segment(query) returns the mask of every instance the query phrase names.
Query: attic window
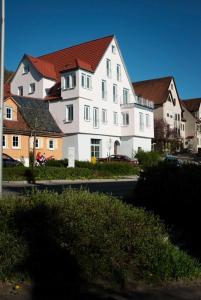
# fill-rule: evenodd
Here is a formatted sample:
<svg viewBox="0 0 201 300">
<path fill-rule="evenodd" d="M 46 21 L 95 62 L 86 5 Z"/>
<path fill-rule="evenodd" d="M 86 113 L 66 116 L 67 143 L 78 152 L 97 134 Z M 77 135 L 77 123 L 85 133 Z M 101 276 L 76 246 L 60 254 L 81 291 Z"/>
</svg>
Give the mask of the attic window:
<svg viewBox="0 0 201 300">
<path fill-rule="evenodd" d="M 23 74 L 27 74 L 29 71 L 29 66 L 28 65 L 24 65 L 23 68 Z"/>
<path fill-rule="evenodd" d="M 76 85 L 76 77 L 75 73 L 70 73 L 72 74 L 69 74 L 65 76 L 64 75 L 63 82 L 63 90 L 69 89 L 73 89 Z"/>
<path fill-rule="evenodd" d="M 116 54 L 116 48 L 113 44 L 112 46 L 112 53 L 115 54 Z"/>
<path fill-rule="evenodd" d="M 174 88 L 174 86 L 172 82 L 171 84 L 171 90 L 175 89 Z"/>
<path fill-rule="evenodd" d="M 29 87 L 29 94 L 33 94 L 35 91 L 35 83 L 31 83 Z"/>
<path fill-rule="evenodd" d="M 10 107 L 6 107 L 6 119 L 11 120 L 12 120 L 12 108 Z"/>
</svg>

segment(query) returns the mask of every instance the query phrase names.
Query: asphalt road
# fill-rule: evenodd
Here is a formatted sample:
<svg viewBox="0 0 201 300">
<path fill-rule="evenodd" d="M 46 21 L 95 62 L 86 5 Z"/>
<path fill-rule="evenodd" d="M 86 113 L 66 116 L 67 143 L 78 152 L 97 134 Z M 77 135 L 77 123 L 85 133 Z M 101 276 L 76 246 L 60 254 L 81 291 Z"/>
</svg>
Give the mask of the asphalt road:
<svg viewBox="0 0 201 300">
<path fill-rule="evenodd" d="M 92 192 L 98 192 L 112 195 L 117 197 L 121 199 L 125 196 L 132 192 L 132 190 L 137 182 L 134 180 L 129 180 L 127 181 L 123 181 L 101 182 L 103 181 L 97 182 L 75 183 L 56 183 L 58 184 L 52 183 L 45 184 L 39 183 L 34 185 L 32 184 L 9 184 L 3 185 L 3 194 L 5 195 L 9 194 L 16 195 L 28 193 L 34 188 L 38 189 L 39 190 L 44 190 L 46 189 L 50 191 L 55 191 L 59 193 L 60 193 L 65 189 L 73 188 L 74 189 L 78 189 L 83 188 L 88 190 Z"/>
</svg>

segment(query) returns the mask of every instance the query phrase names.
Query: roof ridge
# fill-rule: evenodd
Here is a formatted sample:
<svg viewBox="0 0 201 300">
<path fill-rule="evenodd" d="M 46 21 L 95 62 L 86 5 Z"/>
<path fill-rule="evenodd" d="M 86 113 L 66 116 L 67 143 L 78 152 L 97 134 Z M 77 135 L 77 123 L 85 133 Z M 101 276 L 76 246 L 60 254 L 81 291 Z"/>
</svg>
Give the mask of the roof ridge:
<svg viewBox="0 0 201 300">
<path fill-rule="evenodd" d="M 112 39 L 115 35 L 113 34 L 111 35 L 110 35 L 100 38 L 95 39 L 85 42 L 84 42 L 70 46 L 71 47 L 66 47 L 62 49 L 58 50 L 56 50 L 52 52 L 35 57 L 40 59 L 45 56 L 54 54 L 55 53 L 65 51 L 67 49 L 68 49 L 82 45 L 86 44 L 100 40 L 105 39 L 111 37 Z"/>
<path fill-rule="evenodd" d="M 143 81 L 132 82 L 132 84 L 138 84 L 150 81 L 157 81 L 166 79 L 170 78 L 169 79 L 175 78 L 172 76 L 167 76 L 165 77 L 161 77 L 152 79 L 142 80 Z"/>
</svg>

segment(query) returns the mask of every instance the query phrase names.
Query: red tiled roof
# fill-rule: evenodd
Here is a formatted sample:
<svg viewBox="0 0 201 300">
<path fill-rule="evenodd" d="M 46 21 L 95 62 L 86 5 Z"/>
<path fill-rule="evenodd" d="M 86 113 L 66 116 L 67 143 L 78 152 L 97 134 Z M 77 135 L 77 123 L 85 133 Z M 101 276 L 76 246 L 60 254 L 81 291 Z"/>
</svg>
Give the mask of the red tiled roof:
<svg viewBox="0 0 201 300">
<path fill-rule="evenodd" d="M 133 85 L 134 90 L 136 94 L 137 95 L 149 100 L 153 101 L 156 104 L 160 104 L 164 103 L 167 99 L 168 95 L 168 90 L 170 83 L 173 78 L 172 76 L 168 76 L 168 77 L 154 79 L 137 82 L 134 82 Z"/>
<path fill-rule="evenodd" d="M 10 83 L 5 83 L 4 86 L 4 97 L 9 97 L 11 95 L 10 90 Z"/>
<path fill-rule="evenodd" d="M 49 54 L 43 55 L 37 58 L 41 61 L 46 62 L 53 65 L 55 69 L 56 73 L 57 81 L 60 77 L 60 72 L 64 70 L 68 70 L 76 67 L 80 67 L 93 72 L 97 67 L 102 57 L 114 36 L 113 36 L 109 36 L 91 41 L 87 42 L 57 51 Z"/>
<path fill-rule="evenodd" d="M 7 130 L 15 132 L 18 131 L 29 131 L 30 129 L 28 125 L 27 124 L 19 111 L 18 109 L 17 111 L 17 118 L 16 122 L 15 120 L 3 120 L 3 130 L 5 131 Z"/>
<path fill-rule="evenodd" d="M 38 71 L 41 74 L 45 77 L 50 78 L 56 80 L 57 78 L 57 77 L 54 65 L 53 64 L 42 60 L 31 56 L 30 55 L 26 55 L 27 59 L 28 58 Z"/>
<path fill-rule="evenodd" d="M 193 99 L 190 99 L 182 100 L 182 102 L 185 106 L 190 112 L 194 112 L 198 111 L 201 103 L 201 98 L 197 98 Z"/>
</svg>

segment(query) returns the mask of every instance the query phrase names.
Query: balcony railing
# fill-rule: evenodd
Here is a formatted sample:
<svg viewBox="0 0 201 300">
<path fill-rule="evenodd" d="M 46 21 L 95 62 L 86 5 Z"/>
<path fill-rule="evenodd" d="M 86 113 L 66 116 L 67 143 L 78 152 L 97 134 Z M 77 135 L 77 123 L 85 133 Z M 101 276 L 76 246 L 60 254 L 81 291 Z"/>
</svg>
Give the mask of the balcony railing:
<svg viewBox="0 0 201 300">
<path fill-rule="evenodd" d="M 135 103 L 141 106 L 146 107 L 152 109 L 154 109 L 154 103 L 151 101 L 147 99 L 141 98 L 143 97 L 136 96 L 136 101 Z"/>
</svg>

